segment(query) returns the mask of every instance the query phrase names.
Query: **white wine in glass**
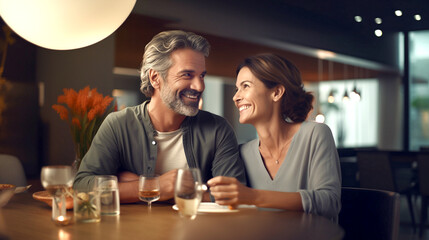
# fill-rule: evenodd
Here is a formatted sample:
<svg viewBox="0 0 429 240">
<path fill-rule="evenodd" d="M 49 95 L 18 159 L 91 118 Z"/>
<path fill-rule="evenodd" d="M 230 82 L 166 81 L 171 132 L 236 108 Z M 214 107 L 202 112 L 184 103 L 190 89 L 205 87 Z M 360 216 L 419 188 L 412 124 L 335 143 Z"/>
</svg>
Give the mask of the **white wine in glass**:
<svg viewBox="0 0 429 240">
<path fill-rule="evenodd" d="M 159 176 L 155 175 L 140 175 L 139 178 L 139 198 L 140 200 L 148 203 L 149 208 L 151 208 L 151 203 L 160 199 L 160 189 Z"/>
<path fill-rule="evenodd" d="M 72 186 L 74 178 L 71 166 L 66 166 L 58 165 L 56 166 L 46 166 L 42 168 L 41 174 L 41 178 L 42 186 L 50 193 L 53 198 L 52 211 L 52 218 L 55 222 L 62 223 L 68 219 L 66 215 L 66 201 L 65 194 L 68 188 Z"/>
<path fill-rule="evenodd" d="M 196 218 L 199 205 L 202 199 L 203 192 L 202 187 L 201 174 L 199 169 L 195 168 L 189 168 L 187 169 L 178 169 L 177 176 L 175 186 L 175 201 L 179 211 L 181 217 L 187 218 L 192 220 Z"/>
</svg>

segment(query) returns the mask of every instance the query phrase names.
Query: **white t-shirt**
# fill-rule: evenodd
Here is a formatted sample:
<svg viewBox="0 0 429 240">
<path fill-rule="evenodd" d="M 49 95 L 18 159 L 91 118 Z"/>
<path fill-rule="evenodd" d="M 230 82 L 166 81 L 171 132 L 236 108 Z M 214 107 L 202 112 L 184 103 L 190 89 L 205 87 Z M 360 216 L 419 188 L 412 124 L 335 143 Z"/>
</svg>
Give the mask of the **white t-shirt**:
<svg viewBox="0 0 429 240">
<path fill-rule="evenodd" d="M 159 133 L 155 137 L 155 141 L 157 142 L 158 150 L 156 164 L 155 173 L 160 175 L 165 173 L 173 169 L 184 168 L 188 168 L 188 165 L 183 146 L 183 133 L 181 129 L 170 132 L 156 132 Z"/>
</svg>

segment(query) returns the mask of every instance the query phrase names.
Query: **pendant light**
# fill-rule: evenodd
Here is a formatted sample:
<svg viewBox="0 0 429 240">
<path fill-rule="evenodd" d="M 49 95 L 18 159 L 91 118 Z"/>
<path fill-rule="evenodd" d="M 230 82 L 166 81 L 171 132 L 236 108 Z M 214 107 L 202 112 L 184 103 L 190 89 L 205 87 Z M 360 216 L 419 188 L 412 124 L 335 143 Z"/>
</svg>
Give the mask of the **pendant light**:
<svg viewBox="0 0 429 240">
<path fill-rule="evenodd" d="M 102 40 L 111 34 L 124 22 L 131 12 L 137 0 L 0 0 L 0 15 L 9 27 L 21 37 L 34 44 L 48 49 L 59 50 L 67 50 L 81 48 L 93 44 Z"/>
<path fill-rule="evenodd" d="M 356 85 L 356 81 L 355 80 L 354 86 L 351 93 L 350 92 L 350 97 L 352 101 L 359 102 L 361 98 L 360 92 L 358 90 Z"/>
<path fill-rule="evenodd" d="M 344 95 L 342 100 L 344 103 L 349 102 L 350 99 L 347 92 L 347 86 L 345 89 Z"/>
<path fill-rule="evenodd" d="M 361 99 L 361 94 L 359 90 L 357 88 L 357 80 L 355 79 L 359 78 L 360 74 L 359 75 L 359 70 L 356 66 L 355 68 L 355 77 L 354 86 L 350 94 L 350 97 L 352 101 L 359 102 Z"/>
<path fill-rule="evenodd" d="M 330 93 L 329 91 L 328 102 L 330 103 L 334 103 L 335 101 L 334 90 L 331 89 Z"/>
</svg>

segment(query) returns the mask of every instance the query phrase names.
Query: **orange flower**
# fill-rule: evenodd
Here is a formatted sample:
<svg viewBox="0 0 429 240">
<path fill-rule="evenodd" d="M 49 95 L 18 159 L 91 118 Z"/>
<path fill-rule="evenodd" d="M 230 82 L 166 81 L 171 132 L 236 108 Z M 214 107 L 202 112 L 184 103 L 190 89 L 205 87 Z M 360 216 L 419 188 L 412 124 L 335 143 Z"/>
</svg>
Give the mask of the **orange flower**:
<svg viewBox="0 0 429 240">
<path fill-rule="evenodd" d="M 88 86 L 83 89 L 79 91 L 77 98 L 76 107 L 76 112 L 79 114 L 83 114 L 86 112 L 87 112 L 88 105 L 88 101 L 90 90 L 89 86 Z"/>
<path fill-rule="evenodd" d="M 88 116 L 88 121 L 90 122 L 96 117 L 98 112 L 98 108 L 96 107 L 92 108 L 88 113 L 87 118 Z"/>
<path fill-rule="evenodd" d="M 97 131 L 104 119 L 114 108 L 113 105 L 109 110 L 105 111 L 114 99 L 109 96 L 104 96 L 88 86 L 85 87 L 77 92 L 72 89 L 63 89 L 63 94 L 59 96 L 57 100 L 58 104 L 54 104 L 52 107 L 59 114 L 61 119 L 67 121 L 69 124 L 75 145 L 75 149 L 78 159 L 82 159 L 85 154 L 88 150 Z"/>
<path fill-rule="evenodd" d="M 63 89 L 66 100 L 66 103 L 68 107 L 71 111 L 76 113 L 77 111 L 76 107 L 77 95 L 78 95 L 76 91 L 72 89 Z"/>
<path fill-rule="evenodd" d="M 82 128 L 81 124 L 78 118 L 77 117 L 73 117 L 72 122 L 72 124 L 80 129 Z"/>
<path fill-rule="evenodd" d="M 60 95 L 59 97 L 58 95 L 57 102 L 60 103 L 67 103 L 67 99 L 65 95 Z"/>
<path fill-rule="evenodd" d="M 56 110 L 62 120 L 67 120 L 68 118 L 68 112 L 67 108 L 62 105 L 55 104 L 51 107 L 55 110 Z"/>
<path fill-rule="evenodd" d="M 105 110 L 110 104 L 113 100 L 113 98 L 108 96 L 105 96 L 101 104 L 103 108 L 102 112 L 103 111 L 104 112 Z"/>
</svg>

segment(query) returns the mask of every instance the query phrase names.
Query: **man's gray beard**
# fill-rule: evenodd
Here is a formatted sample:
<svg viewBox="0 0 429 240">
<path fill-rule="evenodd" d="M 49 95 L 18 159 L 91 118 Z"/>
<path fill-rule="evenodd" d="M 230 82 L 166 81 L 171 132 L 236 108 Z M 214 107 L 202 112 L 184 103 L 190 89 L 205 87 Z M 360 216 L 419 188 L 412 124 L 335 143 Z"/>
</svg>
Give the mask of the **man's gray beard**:
<svg viewBox="0 0 429 240">
<path fill-rule="evenodd" d="M 198 102 L 194 103 L 196 104 L 191 104 L 187 105 L 183 102 L 181 98 L 176 96 L 172 91 L 170 91 L 172 90 L 165 85 L 164 86 L 161 90 L 161 98 L 164 103 L 170 108 L 177 113 L 182 115 L 189 116 L 195 116 L 198 112 L 199 111 L 198 106 Z"/>
</svg>

